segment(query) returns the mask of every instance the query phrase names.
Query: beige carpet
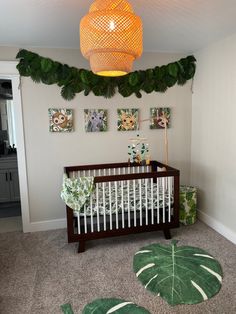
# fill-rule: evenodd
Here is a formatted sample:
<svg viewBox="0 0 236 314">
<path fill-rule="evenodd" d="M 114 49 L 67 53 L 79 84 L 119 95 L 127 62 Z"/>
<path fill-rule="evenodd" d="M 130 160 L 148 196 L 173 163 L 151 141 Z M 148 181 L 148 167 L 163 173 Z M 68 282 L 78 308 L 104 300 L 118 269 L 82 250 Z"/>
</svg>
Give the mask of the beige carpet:
<svg viewBox="0 0 236 314">
<path fill-rule="evenodd" d="M 178 245 L 198 246 L 211 254 L 220 262 L 224 272 L 223 285 L 219 293 L 211 299 L 196 305 L 183 305 L 172 307 L 160 298 L 144 290 L 143 286 L 137 281 L 132 270 L 132 262 L 134 253 L 142 246 L 156 242 L 169 243 L 163 237 L 162 232 L 155 232 L 88 242 L 86 253 L 76 254 L 77 244 L 67 244 L 66 231 L 62 230 L 25 234 L 18 232 L 0 234 L 0 314 L 57 314 L 61 313 L 59 305 L 66 303 L 71 303 L 76 314 L 81 314 L 83 307 L 95 298 L 110 297 L 122 298 L 136 303 L 146 308 L 153 314 L 181 313 L 188 314 L 205 314 L 209 313 L 218 314 L 231 314 L 236 313 L 236 246 L 202 223 L 198 221 L 195 225 L 182 227 L 172 231 L 173 238 L 180 240 Z"/>
</svg>

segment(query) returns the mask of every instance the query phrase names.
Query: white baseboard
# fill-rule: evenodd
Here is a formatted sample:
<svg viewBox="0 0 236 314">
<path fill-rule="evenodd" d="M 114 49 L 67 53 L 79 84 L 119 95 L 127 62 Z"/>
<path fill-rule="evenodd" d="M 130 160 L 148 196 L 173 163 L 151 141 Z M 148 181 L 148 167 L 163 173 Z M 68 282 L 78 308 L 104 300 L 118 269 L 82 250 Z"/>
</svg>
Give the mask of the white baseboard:
<svg viewBox="0 0 236 314">
<path fill-rule="evenodd" d="M 236 244 L 236 233 L 215 219 L 200 210 L 198 210 L 198 218 L 203 222 L 219 233 L 230 241 Z M 48 220 L 46 221 L 32 222 L 28 224 L 24 227 L 24 232 L 30 232 L 45 231 L 49 230 L 62 229 L 66 228 L 66 220 L 65 218 L 63 219 Z"/>
<path fill-rule="evenodd" d="M 206 224 L 219 233 L 230 241 L 236 244 L 236 233 L 218 221 L 200 210 L 197 211 L 199 220 L 200 220 Z"/>
<path fill-rule="evenodd" d="M 65 218 L 63 219 L 58 219 L 43 221 L 36 222 L 32 222 L 24 226 L 24 232 L 32 232 L 43 231 L 59 229 L 63 229 L 67 227 L 66 223 L 66 219 Z"/>
</svg>

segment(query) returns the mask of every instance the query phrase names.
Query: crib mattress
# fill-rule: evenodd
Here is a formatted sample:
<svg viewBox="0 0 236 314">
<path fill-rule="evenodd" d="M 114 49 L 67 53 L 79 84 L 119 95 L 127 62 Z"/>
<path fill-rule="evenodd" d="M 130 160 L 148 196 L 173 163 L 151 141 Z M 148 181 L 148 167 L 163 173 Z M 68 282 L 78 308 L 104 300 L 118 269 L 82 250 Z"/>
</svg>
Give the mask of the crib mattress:
<svg viewBox="0 0 236 314">
<path fill-rule="evenodd" d="M 90 200 L 86 201 L 85 205 L 81 208 L 79 212 L 74 211 L 75 217 L 79 214 L 86 215 L 104 215 L 104 213 L 108 215 L 118 212 L 119 213 L 131 211 L 131 212 L 135 210 L 137 211 L 146 209 L 150 210 L 153 208 L 155 211 L 164 207 L 167 208 L 173 204 L 174 200 L 173 194 L 167 191 L 163 192 L 163 188 L 155 183 L 153 183 L 153 190 L 150 183 L 146 185 L 144 181 L 142 184 L 137 184 L 133 185 L 132 183 L 128 185 L 124 184 L 122 189 L 120 184 L 116 185 L 112 184 L 109 189 L 109 185 L 99 185 L 98 189 L 94 191 L 92 195 Z"/>
</svg>

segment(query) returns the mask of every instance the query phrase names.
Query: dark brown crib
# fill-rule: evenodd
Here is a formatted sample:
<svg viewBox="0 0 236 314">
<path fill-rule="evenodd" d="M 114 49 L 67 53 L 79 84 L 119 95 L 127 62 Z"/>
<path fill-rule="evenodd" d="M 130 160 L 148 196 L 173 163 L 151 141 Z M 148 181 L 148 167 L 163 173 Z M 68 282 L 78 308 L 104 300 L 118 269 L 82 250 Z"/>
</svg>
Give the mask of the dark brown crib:
<svg viewBox="0 0 236 314">
<path fill-rule="evenodd" d="M 66 207 L 67 215 L 67 222 L 68 242 L 79 242 L 78 252 L 83 252 L 85 249 L 85 241 L 101 238 L 158 230 L 163 230 L 166 239 L 171 239 L 170 230 L 179 226 L 179 170 L 173 168 L 156 161 L 151 161 L 149 165 L 145 165 L 125 163 L 117 163 L 64 167 L 65 172 L 69 178 L 88 177 L 94 177 L 94 190 L 90 197 L 83 207 L 82 211 L 78 213 L 73 210 L 68 206 Z"/>
</svg>

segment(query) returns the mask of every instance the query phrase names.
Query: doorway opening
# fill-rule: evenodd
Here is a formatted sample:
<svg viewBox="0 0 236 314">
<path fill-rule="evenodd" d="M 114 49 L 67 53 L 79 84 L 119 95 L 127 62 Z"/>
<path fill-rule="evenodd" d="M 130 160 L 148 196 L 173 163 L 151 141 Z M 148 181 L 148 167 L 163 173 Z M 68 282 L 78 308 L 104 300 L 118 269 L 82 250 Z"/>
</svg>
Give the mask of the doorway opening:
<svg viewBox="0 0 236 314">
<path fill-rule="evenodd" d="M 20 199 L 19 179 L 18 170 L 17 154 L 16 131 L 14 109 L 12 83 L 11 79 L 1 78 L 0 76 L 0 228 L 0 232 L 15 231 L 22 230 L 21 204 Z"/>
<path fill-rule="evenodd" d="M 12 106 L 15 121 L 14 122 L 16 140 L 17 156 L 17 165 L 19 180 L 20 194 L 21 216 L 15 216 L 19 223 L 18 222 L 17 226 L 23 228 L 23 232 L 29 232 L 33 229 L 31 225 L 30 219 L 29 202 L 28 181 L 27 170 L 26 158 L 25 139 L 24 129 L 23 112 L 23 108 L 21 98 L 21 86 L 20 77 L 18 71 L 16 67 L 18 63 L 17 61 L 0 61 L 0 79 L 5 80 L 10 80 L 12 87 L 12 94 L 13 108 Z M 5 230 L 7 225 L 3 222 L 0 226 L 0 232 L 4 232 L 11 231 L 11 227 L 15 228 L 15 223 L 13 226 L 9 225 L 9 229 Z M 12 172 L 11 177 L 7 175 L 8 179 L 13 181 L 13 174 Z M 1 218 L 0 222 L 5 219 L 12 219 L 11 218 Z"/>
</svg>

